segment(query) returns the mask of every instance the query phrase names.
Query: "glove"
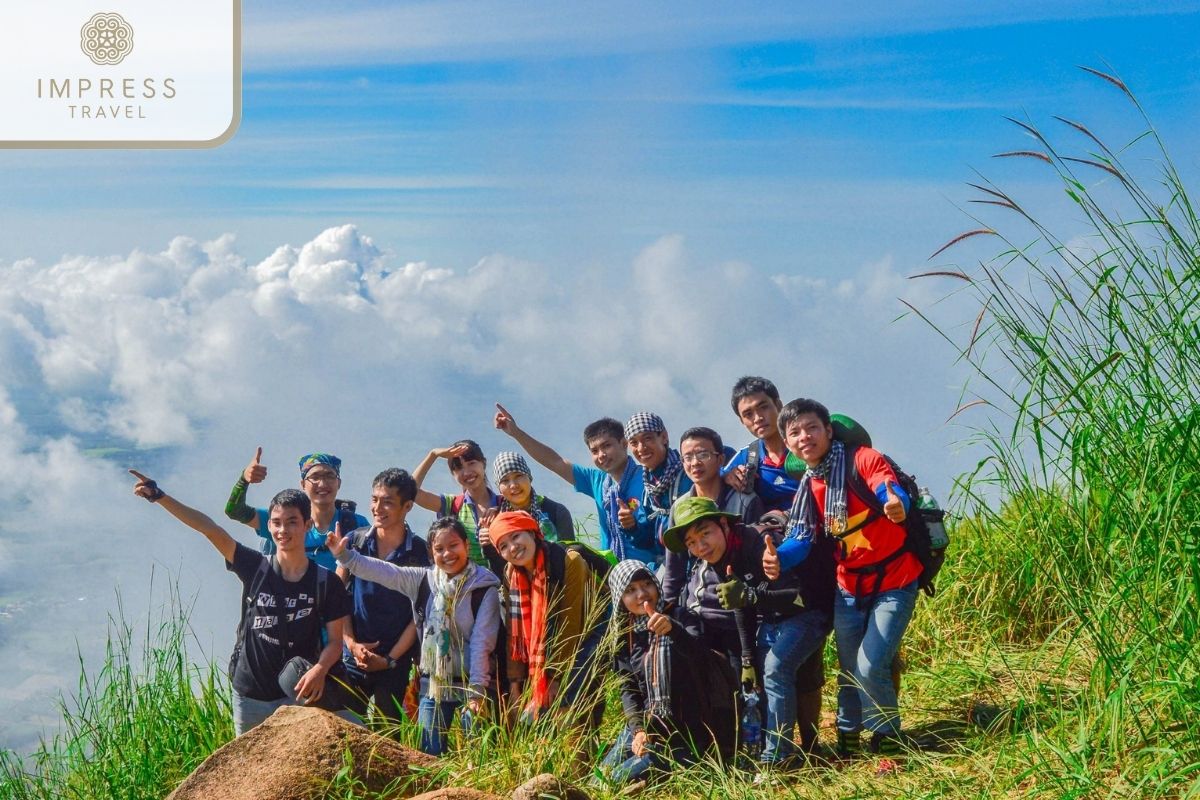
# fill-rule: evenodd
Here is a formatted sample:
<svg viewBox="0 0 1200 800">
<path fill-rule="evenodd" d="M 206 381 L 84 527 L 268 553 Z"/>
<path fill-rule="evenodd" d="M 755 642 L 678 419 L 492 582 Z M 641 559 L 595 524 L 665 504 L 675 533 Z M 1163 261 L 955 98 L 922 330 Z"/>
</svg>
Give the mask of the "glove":
<svg viewBox="0 0 1200 800">
<path fill-rule="evenodd" d="M 754 592 L 738 576 L 730 575 L 727 581 L 716 586 L 715 590 L 718 600 L 724 610 L 740 609 L 755 602 Z"/>
<path fill-rule="evenodd" d="M 748 690 L 752 689 L 757 685 L 758 681 L 756 669 L 752 666 L 744 665 L 741 671 L 741 683 L 743 687 Z"/>
</svg>

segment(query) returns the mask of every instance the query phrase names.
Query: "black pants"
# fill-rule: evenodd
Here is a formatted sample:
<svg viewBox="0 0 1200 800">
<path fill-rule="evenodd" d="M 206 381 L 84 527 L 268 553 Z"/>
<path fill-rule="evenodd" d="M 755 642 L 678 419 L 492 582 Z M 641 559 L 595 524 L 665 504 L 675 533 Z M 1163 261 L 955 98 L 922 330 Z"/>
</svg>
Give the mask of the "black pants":
<svg viewBox="0 0 1200 800">
<path fill-rule="evenodd" d="M 413 659 L 409 656 L 403 656 L 396 661 L 396 668 L 366 673 L 356 669 L 346 669 L 349 683 L 353 690 L 350 695 L 347 708 L 365 719 L 370 701 L 374 701 L 376 711 L 390 720 L 397 721 L 404 717 L 403 700 L 408 687 Z"/>
</svg>

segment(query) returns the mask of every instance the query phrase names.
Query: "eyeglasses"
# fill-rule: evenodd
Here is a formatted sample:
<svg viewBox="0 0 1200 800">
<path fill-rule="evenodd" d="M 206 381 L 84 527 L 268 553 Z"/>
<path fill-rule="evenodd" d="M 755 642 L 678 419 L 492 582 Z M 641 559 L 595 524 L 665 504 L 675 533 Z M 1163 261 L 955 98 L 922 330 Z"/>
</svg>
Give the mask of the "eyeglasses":
<svg viewBox="0 0 1200 800">
<path fill-rule="evenodd" d="M 338 476 L 332 473 L 317 473 L 319 474 L 305 476 L 304 480 L 312 484 L 323 483 L 332 483 L 338 481 Z"/>
<path fill-rule="evenodd" d="M 718 454 L 713 451 L 699 451 L 697 452 L 689 453 L 681 457 L 682 463 L 706 463 Z"/>
</svg>

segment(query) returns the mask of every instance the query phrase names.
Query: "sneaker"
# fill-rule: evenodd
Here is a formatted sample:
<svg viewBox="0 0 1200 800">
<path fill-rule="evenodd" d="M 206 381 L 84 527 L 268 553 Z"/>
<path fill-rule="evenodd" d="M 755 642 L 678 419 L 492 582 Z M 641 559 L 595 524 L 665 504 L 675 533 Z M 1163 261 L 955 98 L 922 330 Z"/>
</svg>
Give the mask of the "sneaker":
<svg viewBox="0 0 1200 800">
<path fill-rule="evenodd" d="M 846 731 L 838 730 L 837 735 L 837 743 L 835 753 L 836 757 L 843 760 L 847 760 L 856 758 L 862 754 L 862 746 L 860 733 L 856 731 Z"/>
</svg>

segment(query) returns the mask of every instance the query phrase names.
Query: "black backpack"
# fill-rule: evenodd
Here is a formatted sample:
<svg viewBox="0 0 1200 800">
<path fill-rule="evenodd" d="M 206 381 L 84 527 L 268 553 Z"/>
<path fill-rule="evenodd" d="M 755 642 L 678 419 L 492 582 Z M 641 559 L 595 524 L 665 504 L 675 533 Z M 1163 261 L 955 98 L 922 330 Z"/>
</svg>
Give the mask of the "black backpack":
<svg viewBox="0 0 1200 800">
<path fill-rule="evenodd" d="M 936 593 L 935 580 L 945 560 L 945 547 L 934 548 L 931 540 L 930 524 L 943 524 L 945 512 L 939 509 L 918 508 L 920 489 L 915 477 L 903 470 L 891 457 L 881 453 L 896 474 L 900 485 L 909 496 L 909 511 L 903 524 L 906 532 L 905 542 L 899 549 L 880 561 L 864 567 L 847 570 L 853 573 L 875 575 L 876 583 L 871 598 L 878 594 L 886 566 L 906 552 L 912 552 L 921 564 L 922 572 L 918 580 L 920 589 L 932 598 Z M 858 472 L 855 463 L 856 448 L 847 448 L 845 456 L 846 464 L 846 485 L 870 511 L 867 518 L 854 528 L 834 537 L 839 541 L 883 516 L 883 505 Z"/>
</svg>

